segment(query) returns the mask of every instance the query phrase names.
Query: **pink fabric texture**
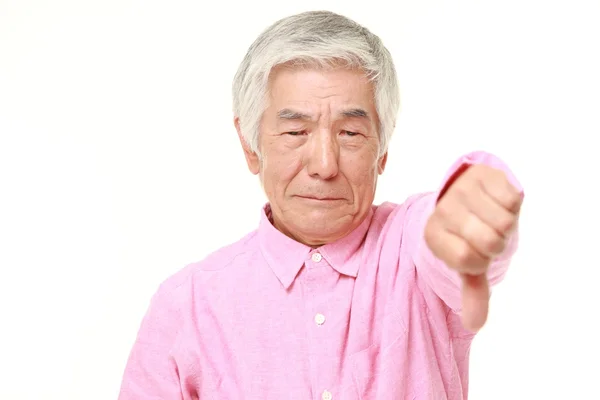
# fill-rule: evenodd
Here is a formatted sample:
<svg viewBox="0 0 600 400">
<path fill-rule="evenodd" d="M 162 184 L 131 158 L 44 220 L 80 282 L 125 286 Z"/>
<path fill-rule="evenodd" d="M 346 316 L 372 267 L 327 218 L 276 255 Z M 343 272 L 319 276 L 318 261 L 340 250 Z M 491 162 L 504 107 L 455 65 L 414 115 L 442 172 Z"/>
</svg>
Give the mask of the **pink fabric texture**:
<svg viewBox="0 0 600 400">
<path fill-rule="evenodd" d="M 440 191 L 411 196 L 402 204 L 385 203 L 374 207 L 361 225 L 347 237 L 315 249 L 296 242 L 274 228 L 267 217 L 268 205 L 262 211 L 258 229 L 237 242 L 215 252 L 202 261 L 189 265 L 165 281 L 157 291 L 144 318 L 126 367 L 119 400 L 262 399 L 333 400 L 398 399 L 467 400 L 470 347 L 474 334 L 463 329 L 460 320 L 460 278 L 427 250 L 423 237 L 424 226 Z M 483 164 L 502 169 L 520 191 L 521 186 L 504 163 L 490 153 L 477 152 L 461 157 L 449 170 L 441 185 L 464 164 Z M 515 233 L 507 249 L 491 266 L 488 276 L 492 286 L 503 278 L 519 241 Z"/>
</svg>

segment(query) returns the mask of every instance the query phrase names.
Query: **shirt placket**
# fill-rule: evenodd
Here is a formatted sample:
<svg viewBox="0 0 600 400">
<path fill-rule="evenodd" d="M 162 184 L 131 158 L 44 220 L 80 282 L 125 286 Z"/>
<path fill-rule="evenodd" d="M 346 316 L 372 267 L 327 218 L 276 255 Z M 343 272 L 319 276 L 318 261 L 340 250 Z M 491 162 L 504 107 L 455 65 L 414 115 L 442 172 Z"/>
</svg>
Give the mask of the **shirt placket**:
<svg viewBox="0 0 600 400">
<path fill-rule="evenodd" d="M 309 258 L 305 263 L 307 270 L 305 282 L 308 296 L 306 305 L 309 341 L 311 374 L 312 377 L 314 400 L 333 400 L 334 398 L 332 377 L 330 371 L 331 358 L 329 341 L 331 336 L 328 332 L 327 315 L 330 310 L 325 303 L 326 293 L 324 293 L 325 287 L 323 280 L 327 278 L 327 275 L 332 273 L 331 268 L 318 250 L 314 250 L 309 254 Z"/>
</svg>

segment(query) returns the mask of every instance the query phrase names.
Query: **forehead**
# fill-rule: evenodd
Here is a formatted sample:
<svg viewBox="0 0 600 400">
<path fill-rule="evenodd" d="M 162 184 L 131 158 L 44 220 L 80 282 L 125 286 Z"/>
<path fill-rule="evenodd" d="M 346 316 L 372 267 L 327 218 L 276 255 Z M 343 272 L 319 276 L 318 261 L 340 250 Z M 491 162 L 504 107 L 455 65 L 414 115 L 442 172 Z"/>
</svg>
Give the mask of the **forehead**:
<svg viewBox="0 0 600 400">
<path fill-rule="evenodd" d="M 374 112 L 374 94 L 373 85 L 364 72 L 357 69 L 335 68 L 328 69 L 316 68 L 280 66 L 272 70 L 269 81 L 269 102 L 272 107 L 278 110 L 289 107 L 319 108 L 325 105 L 332 109 L 349 107 L 366 109 L 370 112 Z"/>
</svg>

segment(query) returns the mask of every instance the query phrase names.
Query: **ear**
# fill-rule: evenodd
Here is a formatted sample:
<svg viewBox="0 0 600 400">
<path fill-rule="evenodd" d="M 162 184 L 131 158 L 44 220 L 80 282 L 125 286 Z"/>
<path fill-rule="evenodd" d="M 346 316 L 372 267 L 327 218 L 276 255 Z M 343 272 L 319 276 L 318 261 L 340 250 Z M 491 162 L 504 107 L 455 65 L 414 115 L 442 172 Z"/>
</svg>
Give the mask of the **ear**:
<svg viewBox="0 0 600 400">
<path fill-rule="evenodd" d="M 242 146 L 247 164 L 249 169 L 251 173 L 255 175 L 259 173 L 260 169 L 259 170 L 260 165 L 259 158 L 257 154 L 253 151 L 252 151 L 250 147 L 245 140 L 241 132 L 239 117 L 234 117 L 234 123 L 236 130 L 238 134 L 238 137 Z"/>
<path fill-rule="evenodd" d="M 379 158 L 378 163 L 378 172 L 380 175 L 384 172 L 387 161 L 388 152 L 387 154 L 387 151 L 384 155 Z"/>
</svg>

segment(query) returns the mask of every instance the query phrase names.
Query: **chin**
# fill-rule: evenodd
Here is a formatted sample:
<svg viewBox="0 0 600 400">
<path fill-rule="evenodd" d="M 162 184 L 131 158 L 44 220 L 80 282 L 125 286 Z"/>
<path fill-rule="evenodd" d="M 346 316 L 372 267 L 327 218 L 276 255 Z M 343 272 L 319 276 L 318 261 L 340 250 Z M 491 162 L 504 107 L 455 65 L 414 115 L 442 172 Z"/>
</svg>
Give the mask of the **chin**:
<svg viewBox="0 0 600 400">
<path fill-rule="evenodd" d="M 334 216 L 323 215 L 323 213 L 310 213 L 313 215 L 306 215 L 297 225 L 297 230 L 306 238 L 310 238 L 312 242 L 327 243 L 338 239 L 349 233 L 352 229 L 352 221 L 351 217 L 341 218 L 338 214 L 337 218 L 330 218 Z"/>
<path fill-rule="evenodd" d="M 352 219 L 352 215 L 339 209 L 327 209 L 318 208 L 314 209 L 308 209 L 302 211 L 298 221 L 304 225 L 317 226 L 321 226 L 323 230 L 334 225 L 346 224 L 353 220 Z"/>
</svg>

